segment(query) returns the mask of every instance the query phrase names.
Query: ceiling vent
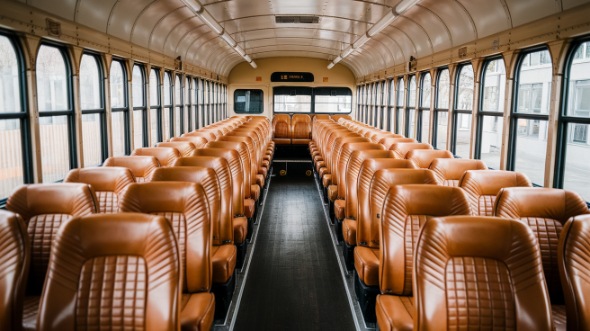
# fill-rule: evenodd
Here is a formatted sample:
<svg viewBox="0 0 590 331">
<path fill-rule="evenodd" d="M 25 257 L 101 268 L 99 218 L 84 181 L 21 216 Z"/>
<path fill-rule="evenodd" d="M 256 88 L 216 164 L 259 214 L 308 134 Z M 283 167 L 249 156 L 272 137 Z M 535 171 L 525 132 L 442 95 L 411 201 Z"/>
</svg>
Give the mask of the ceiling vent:
<svg viewBox="0 0 590 331">
<path fill-rule="evenodd" d="M 275 16 L 275 20 L 277 24 L 281 23 L 282 24 L 315 24 L 319 23 L 319 17 L 317 16 L 303 15 L 305 16 L 290 15 L 286 15 L 288 16 Z"/>
</svg>

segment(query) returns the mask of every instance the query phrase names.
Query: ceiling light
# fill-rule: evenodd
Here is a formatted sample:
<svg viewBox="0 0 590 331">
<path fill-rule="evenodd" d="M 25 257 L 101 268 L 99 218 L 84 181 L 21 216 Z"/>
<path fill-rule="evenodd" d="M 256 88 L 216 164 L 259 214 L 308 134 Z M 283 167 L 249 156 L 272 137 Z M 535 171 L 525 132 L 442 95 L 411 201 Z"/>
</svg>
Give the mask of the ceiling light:
<svg viewBox="0 0 590 331">
<path fill-rule="evenodd" d="M 221 36 L 221 38 L 227 42 L 232 48 L 235 48 L 237 44 L 237 42 L 226 32 L 224 32 Z"/>
<path fill-rule="evenodd" d="M 235 51 L 242 57 L 244 57 L 246 54 L 244 50 L 238 45 L 237 44 L 234 48 Z"/>
<path fill-rule="evenodd" d="M 355 49 L 357 49 L 363 46 L 370 38 L 367 34 L 364 34 L 354 42 L 352 47 Z"/>
<path fill-rule="evenodd" d="M 252 68 L 257 69 L 257 66 L 255 62 L 253 61 L 251 61 L 250 64 L 252 67 Z"/>
<path fill-rule="evenodd" d="M 222 34 L 224 30 L 222 26 L 212 17 L 210 13 L 203 8 L 198 14 L 199 18 L 207 25 L 217 34 L 220 35 Z"/>
<path fill-rule="evenodd" d="M 404 12 L 419 2 L 421 0 L 402 0 L 395 8 L 395 12 L 398 14 L 400 14 Z"/>
<path fill-rule="evenodd" d="M 335 63 L 334 62 L 330 62 L 332 63 L 328 64 L 327 68 L 328 70 L 332 69 L 335 65 Z"/>
<path fill-rule="evenodd" d="M 344 50 L 341 54 L 340 57 L 343 59 L 350 55 L 353 51 L 354 49 L 350 46 Z"/>
<path fill-rule="evenodd" d="M 203 8 L 201 4 L 197 1 L 191 0 L 181 0 L 182 2 L 196 14 L 198 14 Z"/>
<path fill-rule="evenodd" d="M 370 38 L 374 36 L 380 32 L 386 27 L 390 25 L 394 19 L 395 19 L 396 15 L 393 11 L 394 10 L 390 10 L 378 21 L 370 28 L 367 30 L 367 34 Z"/>
</svg>

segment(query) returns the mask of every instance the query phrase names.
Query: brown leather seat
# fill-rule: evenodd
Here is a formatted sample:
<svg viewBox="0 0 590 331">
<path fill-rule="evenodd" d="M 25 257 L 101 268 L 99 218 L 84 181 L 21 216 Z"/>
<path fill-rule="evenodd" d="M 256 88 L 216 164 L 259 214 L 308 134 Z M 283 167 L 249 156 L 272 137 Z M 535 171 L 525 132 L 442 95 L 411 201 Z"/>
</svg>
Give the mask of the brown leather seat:
<svg viewBox="0 0 590 331">
<path fill-rule="evenodd" d="M 425 149 L 429 150 L 433 149 L 432 145 L 431 145 L 427 143 L 407 142 L 400 142 L 398 143 L 394 143 L 389 146 L 389 150 L 391 150 L 395 152 L 397 157 L 403 159 L 404 157 L 405 159 L 408 152 L 413 150 L 420 149 Z"/>
<path fill-rule="evenodd" d="M 584 215 L 571 218 L 565 224 L 559 239 L 558 256 L 558 263 L 565 300 L 567 320 L 567 331 L 582 330 L 590 330 L 590 310 L 587 305 L 590 301 L 590 285 L 588 279 L 588 267 L 590 263 L 590 215 Z"/>
<path fill-rule="evenodd" d="M 118 157 L 110 157 L 104 162 L 103 166 L 107 167 L 111 166 L 120 167 L 124 167 L 130 169 L 134 176 L 136 182 L 142 182 L 149 181 L 153 172 L 156 168 L 160 167 L 159 161 L 153 156 L 122 156 Z"/>
<path fill-rule="evenodd" d="M 566 320 L 563 291 L 561 287 L 557 262 L 558 241 L 564 224 L 571 217 L 589 213 L 586 203 L 579 195 L 573 192 L 559 189 L 526 187 L 502 188 L 496 197 L 495 216 L 517 219 L 530 226 L 536 236 L 540 247 L 543 264 L 543 268 L 552 305 L 552 312 L 555 330 L 565 330 Z"/>
<path fill-rule="evenodd" d="M 353 118 L 349 115 L 345 114 L 332 114 L 334 115 L 330 115 L 330 117 L 333 121 L 337 122 L 341 119 L 351 120 Z"/>
<path fill-rule="evenodd" d="M 187 157 L 194 156 L 194 152 L 196 149 L 196 147 L 192 142 L 188 141 L 182 141 L 174 140 L 176 141 L 165 142 L 161 142 L 157 144 L 157 147 L 168 147 L 175 148 L 180 152 L 180 156 L 183 157 Z M 200 137 L 196 137 L 194 138 L 198 138 Z"/>
<path fill-rule="evenodd" d="M 209 292 L 212 284 L 211 235 L 211 208 L 208 197 L 200 184 L 192 182 L 151 182 L 149 183 L 139 183 L 131 185 L 121 200 L 121 212 L 138 212 L 166 217 L 172 226 L 179 249 L 180 259 L 183 272 L 181 311 L 182 329 L 187 330 L 193 330 L 210 329 L 214 316 L 214 296 Z M 211 176 L 213 172 L 207 173 L 206 168 L 202 168 L 199 174 L 204 177 Z M 173 168 L 161 168 L 153 175 L 159 177 L 165 176 L 159 172 Z M 209 184 L 214 183 L 213 177 L 203 178 L 204 183 L 209 178 Z"/>
<path fill-rule="evenodd" d="M 204 130 L 197 130 L 199 131 L 194 131 L 187 133 L 183 134 L 182 137 L 187 137 L 185 136 L 194 137 L 201 137 L 207 140 L 207 142 L 211 141 L 215 141 L 217 138 L 215 134 L 211 132 Z"/>
<path fill-rule="evenodd" d="M 467 170 L 460 179 L 458 186 L 466 192 L 471 208 L 473 214 L 480 216 L 494 216 L 494 206 L 497 194 L 502 188 L 509 187 L 532 187 L 531 182 L 525 174 L 517 172 L 498 170 Z"/>
<path fill-rule="evenodd" d="M 311 141 L 312 129 L 312 124 L 311 117 L 306 114 L 293 114 L 291 121 L 291 127 L 292 139 L 291 143 L 295 145 L 307 145 Z"/>
<path fill-rule="evenodd" d="M 117 329 L 129 326 L 149 330 L 179 330 L 180 272 L 181 268 L 178 250 L 172 229 L 165 217 L 131 213 L 121 213 L 77 217 L 66 223 L 58 232 L 51 254 L 46 283 L 40 306 L 38 323 L 40 331 L 63 330 Z"/>
<path fill-rule="evenodd" d="M 487 167 L 483 161 L 471 159 L 452 159 L 438 158 L 433 160 L 429 168 L 434 171 L 438 178 L 441 185 L 457 187 L 460 179 L 467 170 L 486 170 Z"/>
<path fill-rule="evenodd" d="M 407 317 L 402 321 L 399 311 L 393 312 L 402 303 L 396 296 L 383 294 L 378 297 L 377 313 L 380 330 L 392 330 L 401 324 L 405 330 L 411 324 L 415 330 L 481 330 L 488 329 L 507 330 L 548 331 L 552 329 L 548 295 L 543 276 L 540 254 L 535 238 L 530 229 L 518 221 L 500 218 L 465 216 L 434 218 L 425 223 L 414 252 L 414 298 L 415 310 L 414 323 Z M 411 286 L 412 280 L 399 278 L 390 285 Z"/>
<path fill-rule="evenodd" d="M 171 166 L 177 159 L 181 157 L 180 152 L 176 148 L 170 147 L 146 147 L 142 148 L 137 148 L 132 152 L 132 156 L 136 155 L 145 156 L 153 156 L 157 158 L 161 166 L 164 167 Z"/>
<path fill-rule="evenodd" d="M 22 186 L 16 189 L 8 199 L 6 206 L 8 210 L 19 214 L 27 225 L 27 230 L 31 244 L 31 261 L 23 307 L 23 330 L 36 330 L 36 324 L 39 301 L 46 275 L 50 252 L 57 232 L 61 225 L 69 221 L 72 217 L 85 216 L 96 212 L 97 200 L 89 184 L 75 183 L 59 183 L 57 184 L 34 184 Z"/>
<path fill-rule="evenodd" d="M 243 177 L 243 167 L 238 152 L 232 149 L 212 148 L 203 148 L 196 151 L 197 156 L 210 156 L 221 157 L 227 160 L 231 170 L 233 193 L 232 199 L 234 216 L 233 222 L 234 234 L 234 242 L 238 247 L 238 261 L 246 254 L 246 241 L 248 226 L 247 218 L 253 216 L 254 210 L 253 202 L 245 200 L 245 187 Z"/>
<path fill-rule="evenodd" d="M 292 137 L 291 128 L 291 117 L 287 114 L 275 114 L 272 119 L 273 135 L 273 141 L 278 145 L 291 144 L 291 135 Z"/>
<path fill-rule="evenodd" d="M 95 168 L 90 168 L 74 169 L 69 172 L 63 182 L 69 182 L 90 184 L 96 195 L 98 203 L 98 213 L 110 213 L 119 211 L 119 197 L 123 194 L 130 184 L 135 182 L 133 174 L 128 168 L 120 167 L 99 167 Z"/>
<path fill-rule="evenodd" d="M 192 143 L 195 147 L 196 148 L 203 148 L 206 144 L 208 141 L 206 138 L 197 136 L 190 136 L 186 135 L 188 136 L 174 137 L 169 140 L 172 142 L 182 142 L 184 141 Z"/>
<path fill-rule="evenodd" d="M 246 166 L 250 172 L 249 174 L 251 187 L 251 197 L 257 201 L 260 197 L 260 189 L 264 186 L 265 182 L 265 177 L 259 178 L 258 175 L 258 166 L 255 157 L 256 152 L 254 149 L 254 143 L 250 137 L 240 136 L 232 136 L 231 133 L 227 136 L 222 137 L 218 140 L 221 142 L 232 142 L 243 143 L 246 147 L 246 159 L 249 160 L 250 164 Z"/>
<path fill-rule="evenodd" d="M 410 160 L 415 163 L 418 168 L 428 169 L 433 160 L 437 158 L 454 158 L 453 154 L 447 150 L 420 149 L 415 149 L 410 151 L 406 154 L 405 158 Z"/>
<path fill-rule="evenodd" d="M 19 215 L 4 210 L 0 210 L 0 238 L 2 238 L 2 244 L 0 247 L 0 255 L 2 258 L 0 266 L 0 330 L 21 330 L 22 326 L 23 300 L 26 281 L 29 269 L 30 259 L 30 244 L 25 223 Z"/>
<path fill-rule="evenodd" d="M 385 150 L 382 145 L 368 142 L 361 142 L 357 143 L 344 143 L 337 164 L 338 170 L 337 174 L 338 178 L 337 189 L 337 197 L 334 201 L 334 213 L 336 220 L 340 223 L 340 228 L 336 230 L 341 232 L 341 223 L 345 216 L 346 200 L 345 202 L 346 189 L 349 184 L 347 181 L 348 165 L 354 151 L 369 150 Z"/>
<path fill-rule="evenodd" d="M 377 293 L 407 297 L 399 299 L 406 304 L 406 310 L 395 313 L 400 315 L 411 314 L 411 309 L 413 257 L 413 252 L 421 228 L 427 220 L 434 217 L 458 215 L 470 215 L 469 206 L 464 192 L 458 188 L 424 184 L 396 185 L 390 188 L 383 204 L 381 215 L 376 214 L 376 218 L 381 219 L 382 229 L 380 240 L 380 250 L 358 245 L 355 249 L 355 268 L 357 273 L 355 285 L 361 288 L 367 293 L 367 297 L 374 300 Z M 374 313 L 374 301 L 368 301 L 365 305 Z M 364 279 L 364 283 L 360 283 L 360 279 Z"/>
<path fill-rule="evenodd" d="M 391 146 L 395 144 L 402 143 L 416 143 L 416 140 L 412 138 L 408 138 L 401 136 L 397 137 L 393 136 L 388 136 L 381 139 L 380 139 L 379 143 L 383 145 L 386 149 L 390 150 Z"/>
</svg>

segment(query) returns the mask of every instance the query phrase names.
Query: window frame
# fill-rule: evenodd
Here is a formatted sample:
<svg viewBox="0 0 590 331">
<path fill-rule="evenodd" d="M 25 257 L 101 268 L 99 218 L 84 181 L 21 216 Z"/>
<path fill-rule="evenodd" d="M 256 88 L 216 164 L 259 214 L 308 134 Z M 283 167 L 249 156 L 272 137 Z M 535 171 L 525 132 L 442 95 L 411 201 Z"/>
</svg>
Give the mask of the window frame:
<svg viewBox="0 0 590 331">
<path fill-rule="evenodd" d="M 536 46 L 524 49 L 519 53 L 514 71 L 512 96 L 512 100 L 510 112 L 510 121 L 508 129 L 508 148 L 506 160 L 506 170 L 515 171 L 516 159 L 516 144 L 518 133 L 518 119 L 546 121 L 548 124 L 550 114 L 542 114 L 520 113 L 518 111 L 518 94 L 520 78 L 520 73 L 525 59 L 529 54 L 542 51 L 549 51 L 549 48 L 545 45 Z M 533 183 L 534 186 L 543 186 L 545 183 Z M 548 172 L 544 165 L 544 173 Z"/>
<path fill-rule="evenodd" d="M 570 87 L 570 76 L 571 68 L 576 57 L 577 50 L 585 43 L 590 43 L 590 37 L 588 35 L 577 39 L 571 43 L 566 56 L 566 60 L 564 61 L 563 78 L 561 86 L 562 91 L 560 103 L 561 107 L 557 117 L 558 123 L 557 128 L 556 151 L 554 175 L 552 186 L 556 188 L 564 188 L 565 177 L 568 137 L 568 128 L 570 124 L 580 124 L 590 126 L 590 116 L 584 117 L 568 115 L 568 107 Z"/>
<path fill-rule="evenodd" d="M 131 153 L 131 131 L 130 129 L 131 123 L 130 119 L 129 92 L 128 86 L 129 76 L 127 72 L 127 67 L 124 59 L 117 58 L 113 57 L 111 61 L 111 65 L 109 71 L 109 89 L 113 88 L 112 87 L 111 72 L 113 67 L 113 63 L 117 62 L 121 66 L 123 77 L 123 89 L 124 107 L 112 107 L 112 92 L 110 96 L 111 98 L 111 113 L 122 112 L 124 113 L 124 123 L 123 121 L 124 129 L 124 140 L 125 138 L 124 146 L 125 154 L 128 155 Z M 111 123 L 112 128 L 112 115 L 110 119 Z"/>
<path fill-rule="evenodd" d="M 64 61 L 66 79 L 67 109 L 56 111 L 42 111 L 38 108 L 38 117 L 53 117 L 66 116 L 67 120 L 68 133 L 67 134 L 68 138 L 69 164 L 70 170 L 78 167 L 78 156 L 76 130 L 77 130 L 75 108 L 74 109 L 73 80 L 73 74 L 72 61 L 68 53 L 67 47 L 62 44 L 50 41 L 44 40 L 40 44 L 35 55 L 35 62 L 38 61 L 40 48 L 44 46 L 56 48 L 60 53 Z M 41 164 L 41 174 L 42 182 L 45 183 L 43 176 L 43 168 Z M 38 71 L 36 69 L 36 75 L 38 75 Z"/>
<path fill-rule="evenodd" d="M 20 91 L 19 96 L 20 112 L 0 113 L 0 121 L 5 120 L 19 120 L 19 125 L 21 142 L 22 176 L 23 184 L 29 184 L 34 182 L 33 152 L 32 147 L 30 115 L 30 108 L 28 104 L 27 75 L 26 76 L 27 69 L 23 49 L 19 39 L 15 34 L 0 28 L 0 36 L 7 38 L 13 48 L 17 60 L 18 70 L 19 86 L 18 87 Z M 0 208 L 4 207 L 8 197 L 0 197 Z"/>
</svg>

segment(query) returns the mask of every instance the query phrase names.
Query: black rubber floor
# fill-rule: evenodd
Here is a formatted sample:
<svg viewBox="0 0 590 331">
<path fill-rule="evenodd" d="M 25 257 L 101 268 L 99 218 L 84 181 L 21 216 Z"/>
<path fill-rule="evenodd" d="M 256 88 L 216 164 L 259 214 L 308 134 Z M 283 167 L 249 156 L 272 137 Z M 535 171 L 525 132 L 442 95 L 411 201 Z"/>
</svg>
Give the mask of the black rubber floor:
<svg viewBox="0 0 590 331">
<path fill-rule="evenodd" d="M 235 324 L 235 330 L 355 330 L 354 323 L 328 229 L 326 225 L 320 198 L 312 177 L 277 176 L 272 179 L 249 273 Z"/>
</svg>

